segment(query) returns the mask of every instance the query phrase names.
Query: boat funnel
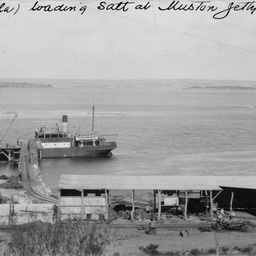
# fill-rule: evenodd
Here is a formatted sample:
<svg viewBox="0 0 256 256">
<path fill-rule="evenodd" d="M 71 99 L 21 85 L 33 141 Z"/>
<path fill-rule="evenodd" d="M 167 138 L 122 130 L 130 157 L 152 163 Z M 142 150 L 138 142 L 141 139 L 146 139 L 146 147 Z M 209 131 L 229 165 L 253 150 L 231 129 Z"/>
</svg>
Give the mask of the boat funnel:
<svg viewBox="0 0 256 256">
<path fill-rule="evenodd" d="M 68 116 L 67 115 L 63 115 L 62 118 L 62 130 L 63 132 L 67 132 L 68 130 Z"/>
</svg>

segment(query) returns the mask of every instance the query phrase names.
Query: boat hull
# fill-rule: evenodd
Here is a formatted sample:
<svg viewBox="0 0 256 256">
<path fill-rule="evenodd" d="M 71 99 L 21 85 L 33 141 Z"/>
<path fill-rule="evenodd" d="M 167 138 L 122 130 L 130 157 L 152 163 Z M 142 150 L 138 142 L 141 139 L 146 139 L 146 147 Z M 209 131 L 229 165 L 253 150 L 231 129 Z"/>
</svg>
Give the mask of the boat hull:
<svg viewBox="0 0 256 256">
<path fill-rule="evenodd" d="M 43 158 L 67 158 L 72 157 L 70 158 L 81 157 L 107 157 L 112 155 L 111 151 L 116 148 L 116 144 L 112 142 L 112 145 L 96 146 L 88 146 L 81 148 L 77 147 L 65 148 L 48 148 L 40 149 L 40 157 Z"/>
</svg>

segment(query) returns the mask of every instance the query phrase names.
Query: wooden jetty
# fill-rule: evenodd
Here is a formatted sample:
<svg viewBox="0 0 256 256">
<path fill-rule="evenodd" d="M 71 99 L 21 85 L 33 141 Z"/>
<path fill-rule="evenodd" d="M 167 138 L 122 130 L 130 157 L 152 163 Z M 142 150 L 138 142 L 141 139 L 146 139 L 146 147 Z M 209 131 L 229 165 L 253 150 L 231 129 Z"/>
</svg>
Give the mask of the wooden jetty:
<svg viewBox="0 0 256 256">
<path fill-rule="evenodd" d="M 5 145 L 7 146 L 5 147 L 0 147 L 0 161 L 6 161 L 15 163 L 19 163 L 20 157 L 20 153 L 21 147 L 20 145 L 14 146 Z"/>
</svg>

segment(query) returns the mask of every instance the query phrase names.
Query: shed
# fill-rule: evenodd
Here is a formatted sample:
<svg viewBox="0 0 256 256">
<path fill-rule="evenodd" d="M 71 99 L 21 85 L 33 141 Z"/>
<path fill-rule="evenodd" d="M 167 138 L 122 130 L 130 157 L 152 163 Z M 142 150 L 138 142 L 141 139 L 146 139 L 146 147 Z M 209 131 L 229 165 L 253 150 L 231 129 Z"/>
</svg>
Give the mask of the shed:
<svg viewBox="0 0 256 256">
<path fill-rule="evenodd" d="M 108 217 L 109 193 L 110 190 L 128 190 L 132 191 L 132 205 L 131 218 L 133 221 L 135 190 L 154 190 L 154 206 L 156 203 L 156 192 L 158 192 L 158 219 L 160 219 L 161 211 L 161 191 L 181 191 L 184 193 L 185 203 L 184 216 L 186 220 L 188 198 L 191 191 L 209 191 L 210 195 L 210 202 L 212 205 L 212 190 L 222 190 L 216 181 L 210 176 L 135 176 L 101 175 L 61 175 L 59 182 L 58 189 L 60 190 L 59 207 L 59 219 L 61 215 L 77 215 L 84 219 L 88 219 L 88 214 L 91 219 L 97 219 L 102 215 L 107 221 Z M 70 193 L 72 193 L 72 198 Z"/>
</svg>

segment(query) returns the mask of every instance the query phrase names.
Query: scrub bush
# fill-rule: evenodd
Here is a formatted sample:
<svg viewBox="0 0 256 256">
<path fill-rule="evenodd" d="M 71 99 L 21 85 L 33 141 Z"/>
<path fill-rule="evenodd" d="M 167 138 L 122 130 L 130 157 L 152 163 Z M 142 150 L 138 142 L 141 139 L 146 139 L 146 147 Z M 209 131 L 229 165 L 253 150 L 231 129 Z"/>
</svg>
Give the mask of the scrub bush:
<svg viewBox="0 0 256 256">
<path fill-rule="evenodd" d="M 140 247 L 139 249 L 143 251 L 145 253 L 149 255 L 160 255 L 161 253 L 157 250 L 159 246 L 159 245 L 151 243 L 145 247 Z"/>
<path fill-rule="evenodd" d="M 229 247 L 225 246 L 224 246 L 220 248 L 223 253 L 226 254 L 227 254 L 228 250 L 229 252 Z"/>
<path fill-rule="evenodd" d="M 240 252 L 244 253 L 251 254 L 253 250 L 253 247 L 252 246 L 248 246 L 243 248 L 242 249 L 241 247 Z"/>
<path fill-rule="evenodd" d="M 27 224 L 18 227 L 12 235 L 12 239 L 8 246 L 7 250 L 5 252 L 5 256 L 38 256 L 36 255 L 45 256 L 43 255 L 52 256 L 99 256 L 104 255 L 106 245 L 109 243 L 108 234 L 108 230 L 102 228 L 96 224 L 84 223 L 80 222 L 70 223 L 58 222 L 54 224 L 40 222 L 36 222 Z"/>
<path fill-rule="evenodd" d="M 207 254 L 216 254 L 216 249 L 211 248 L 207 250 Z"/>
<path fill-rule="evenodd" d="M 199 248 L 195 248 L 195 249 L 190 250 L 190 255 L 196 256 L 199 255 L 203 255 L 203 251 L 198 249 Z"/>
</svg>

